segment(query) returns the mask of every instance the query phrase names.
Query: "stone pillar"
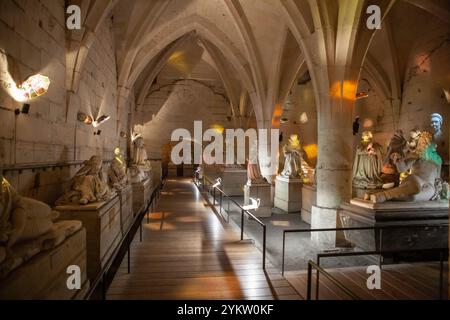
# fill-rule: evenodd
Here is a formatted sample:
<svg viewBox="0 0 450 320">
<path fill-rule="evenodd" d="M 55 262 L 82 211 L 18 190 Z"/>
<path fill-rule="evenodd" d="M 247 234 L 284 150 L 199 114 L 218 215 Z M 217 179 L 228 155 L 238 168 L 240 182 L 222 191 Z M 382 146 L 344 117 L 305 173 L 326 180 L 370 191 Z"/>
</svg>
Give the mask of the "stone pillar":
<svg viewBox="0 0 450 320">
<path fill-rule="evenodd" d="M 335 228 L 339 226 L 338 215 L 338 208 L 343 201 L 349 201 L 351 197 L 351 185 L 353 150 L 352 121 L 357 85 L 357 80 L 344 80 L 336 77 L 329 82 L 329 86 L 319 85 L 317 106 L 318 110 L 318 160 L 316 173 L 317 187 L 317 204 L 312 208 L 311 225 L 312 229 L 321 228 Z M 312 239 L 322 246 L 333 247 L 336 243 L 336 234 L 331 233 L 312 233 Z M 340 75 L 356 74 L 345 68 L 341 68 Z M 322 70 L 322 74 L 328 74 L 328 70 Z"/>
</svg>

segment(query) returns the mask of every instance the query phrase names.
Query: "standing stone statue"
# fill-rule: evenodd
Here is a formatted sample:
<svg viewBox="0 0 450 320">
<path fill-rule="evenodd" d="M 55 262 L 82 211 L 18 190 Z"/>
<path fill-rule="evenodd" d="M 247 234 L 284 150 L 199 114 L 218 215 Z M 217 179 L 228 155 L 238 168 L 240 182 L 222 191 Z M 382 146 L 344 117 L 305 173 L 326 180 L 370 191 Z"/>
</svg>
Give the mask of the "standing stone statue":
<svg viewBox="0 0 450 320">
<path fill-rule="evenodd" d="M 48 205 L 42 202 L 33 199 L 20 196 L 16 191 L 3 176 L 2 168 L 0 166 L 0 182 L 1 186 L 0 191 L 0 274 L 3 274 L 2 270 L 6 268 L 4 264 L 8 262 L 8 256 L 13 245 L 22 241 L 31 240 L 37 238 L 51 230 L 55 221 L 60 214 L 56 211 L 52 211 Z"/>
<path fill-rule="evenodd" d="M 444 164 L 448 166 L 449 160 L 448 146 L 446 144 L 446 140 L 442 131 L 443 117 L 437 113 L 433 113 L 430 117 L 430 125 L 432 129 L 433 136 L 433 140 L 437 146 L 437 152 L 442 159 Z M 448 178 L 448 172 L 443 172 L 443 178 L 447 180 Z"/>
<path fill-rule="evenodd" d="M 114 151 L 114 157 L 108 171 L 108 183 L 111 188 L 115 188 L 117 190 L 123 189 L 128 183 L 128 176 L 125 162 L 120 148 L 116 148 Z"/>
<path fill-rule="evenodd" d="M 144 145 L 144 140 L 141 136 L 134 141 L 134 147 L 131 168 L 130 166 L 131 182 L 136 183 L 141 182 L 149 178 L 152 170 L 150 161 L 148 159 L 146 151 Z"/>
<path fill-rule="evenodd" d="M 248 179 L 247 184 L 252 185 L 252 184 L 256 184 L 267 183 L 267 180 L 262 176 L 259 165 L 258 158 L 258 152 L 257 143 L 256 141 L 252 141 L 250 148 L 249 157 L 247 167 L 247 175 Z"/>
<path fill-rule="evenodd" d="M 68 191 L 56 201 L 57 205 L 76 204 L 87 205 L 85 204 L 102 201 L 105 201 L 111 198 L 113 194 L 104 180 L 102 170 L 103 160 L 98 156 L 93 156 L 87 161 L 85 161 L 84 165 L 75 175 L 70 182 Z"/>
<path fill-rule="evenodd" d="M 401 182 L 399 187 L 394 188 L 366 195 L 365 198 L 369 198 L 372 203 L 381 203 L 389 200 L 408 201 L 429 201 L 436 197 L 436 182 L 440 177 L 440 169 L 442 164 L 442 160 L 436 152 L 436 145 L 432 140 L 432 134 L 427 132 L 422 132 L 417 143 L 415 150 L 409 151 L 403 156 L 398 153 L 391 153 L 391 159 L 396 166 L 399 172 L 405 172 L 409 170 L 410 174 Z"/>
<path fill-rule="evenodd" d="M 382 166 L 382 151 L 381 145 L 373 141 L 373 136 L 371 132 L 365 131 L 362 135 L 362 140 L 357 148 L 353 166 L 353 187 L 364 189 L 374 189 L 382 186 L 381 174 Z"/>
</svg>

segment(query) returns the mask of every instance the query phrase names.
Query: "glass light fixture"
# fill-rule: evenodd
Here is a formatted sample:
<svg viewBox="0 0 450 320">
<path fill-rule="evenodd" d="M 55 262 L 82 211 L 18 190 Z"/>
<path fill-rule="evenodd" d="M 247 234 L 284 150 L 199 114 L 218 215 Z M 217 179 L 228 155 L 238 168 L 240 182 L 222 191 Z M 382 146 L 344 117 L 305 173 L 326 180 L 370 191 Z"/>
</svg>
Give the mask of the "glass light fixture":
<svg viewBox="0 0 450 320">
<path fill-rule="evenodd" d="M 32 100 L 40 96 L 41 96 L 47 92 L 50 84 L 50 81 L 48 77 L 40 74 L 37 74 L 30 77 L 24 82 L 19 86 L 14 85 L 11 87 L 14 99 L 19 102 L 23 102 Z"/>
<path fill-rule="evenodd" d="M 109 120 L 111 116 L 103 115 L 102 116 L 97 119 L 97 120 L 92 123 L 95 128 L 99 126 L 103 123 Z"/>
<path fill-rule="evenodd" d="M 77 116 L 78 121 L 82 122 L 89 125 L 93 123 L 93 118 L 85 113 L 79 112 Z"/>
<path fill-rule="evenodd" d="M 363 92 L 358 92 L 356 95 L 356 100 L 366 98 L 369 96 L 367 92 L 361 91 Z"/>
</svg>

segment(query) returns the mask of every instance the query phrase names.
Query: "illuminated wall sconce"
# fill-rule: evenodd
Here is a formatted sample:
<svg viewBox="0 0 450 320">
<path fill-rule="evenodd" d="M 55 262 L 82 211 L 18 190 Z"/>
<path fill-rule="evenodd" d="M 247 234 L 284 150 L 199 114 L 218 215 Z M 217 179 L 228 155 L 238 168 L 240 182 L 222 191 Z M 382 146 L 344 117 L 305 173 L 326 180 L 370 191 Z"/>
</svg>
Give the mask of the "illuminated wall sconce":
<svg viewBox="0 0 450 320">
<path fill-rule="evenodd" d="M 142 137 L 142 135 L 140 134 L 133 134 L 132 136 L 132 140 L 133 142 L 138 138 Z"/>
<path fill-rule="evenodd" d="M 49 78 L 40 74 L 38 74 L 30 77 L 20 85 L 18 87 L 14 82 L 8 83 L 2 80 L 2 84 L 5 88 L 10 94 L 17 102 L 24 102 L 29 101 L 41 96 L 47 92 L 50 84 Z"/>
<path fill-rule="evenodd" d="M 221 185 L 222 181 L 222 180 L 221 178 L 217 178 L 215 181 L 217 182 L 211 187 L 215 188 L 219 187 Z"/>
<path fill-rule="evenodd" d="M 98 120 L 93 121 L 92 125 L 93 125 L 95 129 L 97 127 L 104 123 L 110 119 L 110 116 L 102 115 L 102 116 L 97 119 Z"/>
<path fill-rule="evenodd" d="M 250 198 L 251 203 L 248 205 L 243 207 L 244 210 L 257 210 L 259 207 L 261 202 L 259 198 L 258 199 Z"/>
<path fill-rule="evenodd" d="M 356 100 L 362 99 L 365 98 L 366 98 L 370 95 L 366 92 L 363 91 L 356 94 Z"/>
<path fill-rule="evenodd" d="M 93 123 L 93 118 L 85 113 L 79 112 L 77 116 L 78 121 L 82 122 L 89 125 Z"/>
<path fill-rule="evenodd" d="M 287 123 L 288 122 L 288 118 L 281 118 L 280 121 L 280 123 Z"/>
</svg>

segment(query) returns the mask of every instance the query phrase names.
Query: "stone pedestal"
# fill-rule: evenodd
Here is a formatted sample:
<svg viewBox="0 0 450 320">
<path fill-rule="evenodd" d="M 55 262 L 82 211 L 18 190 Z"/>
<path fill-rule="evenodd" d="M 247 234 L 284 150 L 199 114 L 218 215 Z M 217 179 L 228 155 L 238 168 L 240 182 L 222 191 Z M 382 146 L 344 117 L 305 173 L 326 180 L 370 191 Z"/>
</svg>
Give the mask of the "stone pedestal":
<svg viewBox="0 0 450 320">
<path fill-rule="evenodd" d="M 448 246 L 448 229 L 442 227 L 448 225 L 449 203 L 447 201 L 403 202 L 389 202 L 378 204 L 374 204 L 365 200 L 353 199 L 350 203 L 342 204 L 340 214 L 340 219 L 343 227 L 408 226 L 431 224 L 430 228 L 390 229 L 386 229 L 381 232 L 369 231 L 351 231 L 345 232 L 346 240 L 350 242 L 354 245 L 365 250 L 407 250 L 437 248 L 442 248 Z"/>
<path fill-rule="evenodd" d="M 248 177 L 247 176 L 247 170 L 243 168 L 225 167 L 223 170 L 221 175 L 222 179 L 222 188 L 225 193 L 230 196 L 244 196 L 244 187 L 247 182 Z"/>
<path fill-rule="evenodd" d="M 150 160 L 150 162 L 152 166 L 152 179 L 153 185 L 158 185 L 161 183 L 162 179 L 162 164 L 161 160 Z"/>
<path fill-rule="evenodd" d="M 177 177 L 177 166 L 174 164 L 173 163 L 169 163 L 168 166 L 168 177 Z"/>
<path fill-rule="evenodd" d="M 11 273 L 4 279 L 0 280 L 0 300 L 57 300 L 84 299 L 89 287 L 89 282 L 86 275 L 86 230 L 82 228 L 70 236 L 56 247 L 50 250 L 41 252 L 23 264 Z M 67 287 L 67 279 L 69 275 L 66 272 L 68 266 L 75 265 L 80 267 L 81 285 L 81 290 L 69 290 Z M 18 246 L 23 246 L 23 243 Z"/>
<path fill-rule="evenodd" d="M 127 185 L 126 187 L 118 191 L 117 192 L 119 196 L 121 211 L 120 209 L 121 227 L 122 235 L 126 234 L 130 228 L 133 222 L 133 208 L 132 189 L 131 185 Z"/>
<path fill-rule="evenodd" d="M 305 184 L 302 188 L 302 203 L 301 216 L 303 221 L 309 224 L 311 224 L 312 207 L 316 205 L 317 193 L 315 186 Z"/>
<path fill-rule="evenodd" d="M 87 272 L 89 280 L 94 281 L 99 273 L 116 249 L 121 239 L 120 212 L 120 203 L 118 195 L 106 202 L 101 202 L 84 205 L 67 205 L 54 207 L 61 213 L 60 218 L 64 220 L 77 220 L 81 221 L 87 232 Z"/>
<path fill-rule="evenodd" d="M 187 164 L 183 164 L 183 177 L 188 177 L 192 178 L 194 174 L 193 170 L 194 166 L 192 165 Z"/>
<path fill-rule="evenodd" d="M 244 188 L 244 205 L 249 205 L 251 202 L 249 198 L 260 199 L 260 207 L 256 210 L 248 210 L 257 217 L 269 217 L 272 215 L 271 194 L 271 185 L 268 183 L 263 183 L 255 184 L 247 183 Z"/>
<path fill-rule="evenodd" d="M 275 183 L 275 193 L 274 206 L 280 209 L 289 213 L 294 212 L 300 212 L 302 204 L 302 189 L 303 183 L 301 179 L 293 179 L 280 176 L 277 176 Z"/>
<path fill-rule="evenodd" d="M 132 195 L 133 203 L 133 212 L 134 216 L 138 215 L 141 212 L 146 208 L 150 200 L 151 194 L 152 183 L 151 183 L 150 179 L 148 179 L 138 183 L 131 183 L 133 196 Z"/>
<path fill-rule="evenodd" d="M 338 210 L 331 208 L 325 208 L 315 205 L 312 206 L 311 219 L 311 229 L 333 229 L 339 227 L 337 224 Z M 336 232 L 311 232 L 311 239 L 316 245 L 321 247 L 324 249 L 332 248 L 336 247 L 338 241 Z"/>
</svg>

